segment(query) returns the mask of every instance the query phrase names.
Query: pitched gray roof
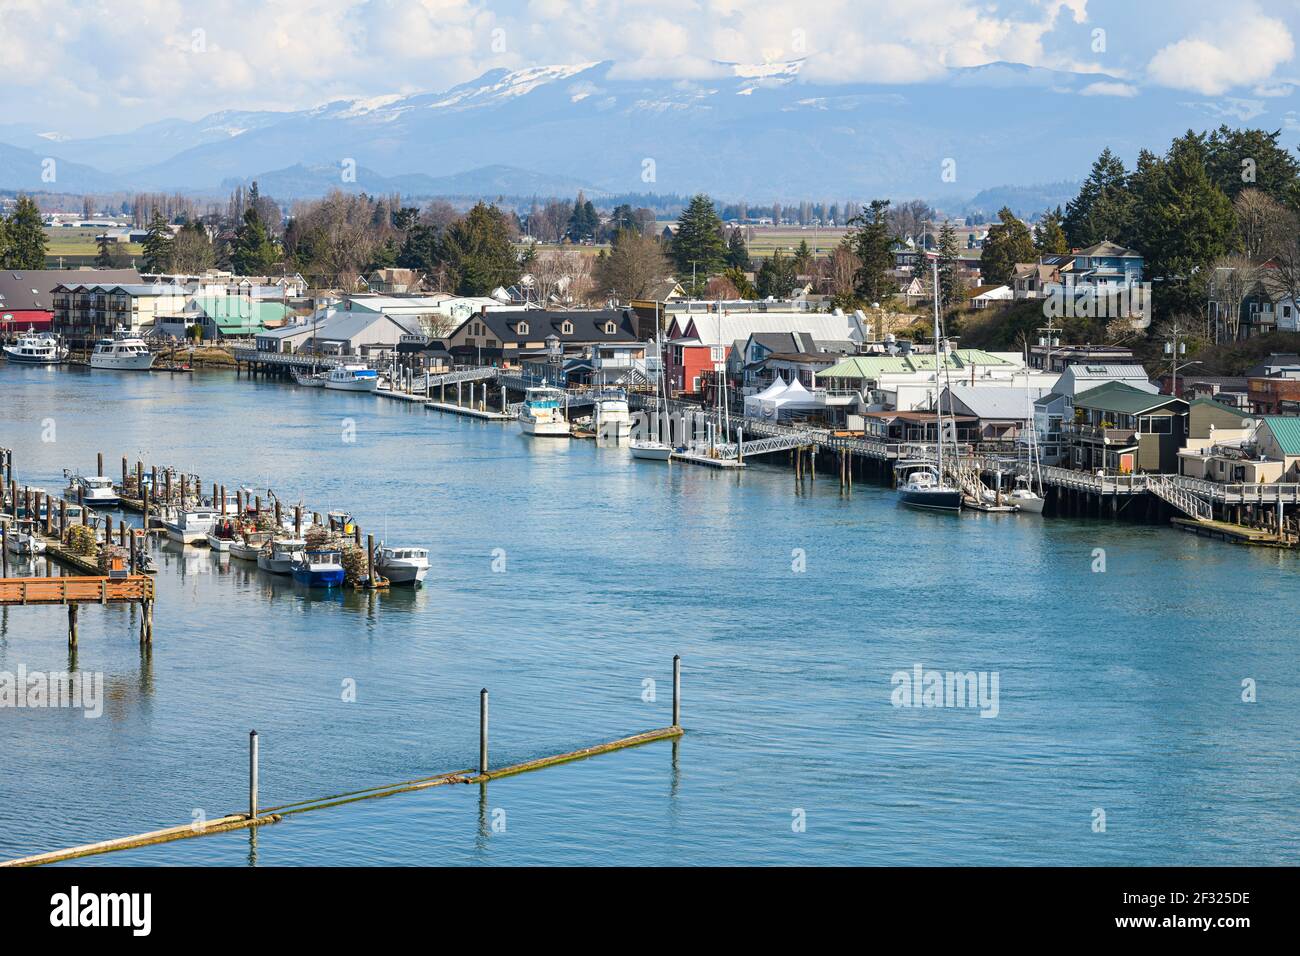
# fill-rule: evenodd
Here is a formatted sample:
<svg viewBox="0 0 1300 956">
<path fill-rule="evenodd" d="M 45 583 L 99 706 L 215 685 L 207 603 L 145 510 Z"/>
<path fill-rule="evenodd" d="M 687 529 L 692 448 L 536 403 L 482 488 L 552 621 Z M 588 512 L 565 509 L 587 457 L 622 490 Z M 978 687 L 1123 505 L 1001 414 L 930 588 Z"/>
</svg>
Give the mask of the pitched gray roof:
<svg viewBox="0 0 1300 956">
<path fill-rule="evenodd" d="M 17 311 L 32 310 L 53 310 L 51 291 L 57 286 L 88 283 L 131 284 L 141 283 L 141 277 L 135 269 L 110 269 L 104 270 L 0 270 L 0 308 Z"/>
</svg>

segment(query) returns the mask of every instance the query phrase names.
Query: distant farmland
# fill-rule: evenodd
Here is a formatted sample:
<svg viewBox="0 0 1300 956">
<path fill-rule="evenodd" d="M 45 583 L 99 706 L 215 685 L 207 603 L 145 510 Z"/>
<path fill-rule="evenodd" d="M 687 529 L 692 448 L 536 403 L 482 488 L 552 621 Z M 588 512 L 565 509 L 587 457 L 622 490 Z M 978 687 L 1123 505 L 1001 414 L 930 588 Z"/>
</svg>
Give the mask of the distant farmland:
<svg viewBox="0 0 1300 956">
<path fill-rule="evenodd" d="M 849 230 L 837 227 L 755 227 L 746 227 L 748 238 L 748 250 L 752 257 L 766 259 L 779 249 L 784 257 L 792 254 L 802 242 L 806 242 L 814 255 L 823 256 L 830 254 Z"/>
<path fill-rule="evenodd" d="M 104 230 L 97 228 L 46 227 L 44 231 L 47 239 L 47 253 L 46 264 L 48 268 L 73 268 L 93 264 L 99 249 L 94 238 Z M 144 253 L 140 244 L 115 244 L 114 250 L 130 259 L 137 259 Z"/>
</svg>

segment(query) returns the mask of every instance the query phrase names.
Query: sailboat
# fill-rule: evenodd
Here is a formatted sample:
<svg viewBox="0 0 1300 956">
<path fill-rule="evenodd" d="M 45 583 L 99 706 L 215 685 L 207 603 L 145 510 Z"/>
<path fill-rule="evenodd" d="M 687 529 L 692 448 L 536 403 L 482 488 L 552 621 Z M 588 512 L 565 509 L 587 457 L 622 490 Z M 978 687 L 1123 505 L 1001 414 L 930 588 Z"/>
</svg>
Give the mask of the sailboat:
<svg viewBox="0 0 1300 956">
<path fill-rule="evenodd" d="M 937 459 L 937 466 L 929 463 L 900 463 L 900 469 L 909 469 L 906 480 L 898 489 L 899 500 L 907 506 L 921 509 L 948 512 L 959 512 L 962 506 L 962 492 L 959 488 L 946 484 L 944 477 L 943 456 L 943 425 L 942 404 L 938 399 L 938 378 L 943 355 L 941 343 L 939 317 L 939 286 L 937 259 L 933 264 L 933 276 L 934 294 L 933 317 L 935 352 L 935 379 L 936 389 L 935 412 Z"/>
<path fill-rule="evenodd" d="M 656 335 L 656 348 L 658 359 L 658 369 L 655 379 L 655 398 L 652 413 L 652 420 L 656 425 L 649 430 L 650 436 L 661 435 L 668 438 L 666 434 L 668 425 L 666 411 L 660 409 L 661 383 L 663 376 L 663 349 L 658 329 Z M 667 461 L 671 459 L 672 445 L 653 437 L 642 439 L 635 439 L 630 442 L 630 450 L 633 457 L 640 460 Z"/>
<path fill-rule="evenodd" d="M 1027 473 L 1016 475 L 1015 486 L 1008 496 L 1008 502 L 1016 507 L 1018 511 L 1042 515 L 1046 501 L 1042 493 L 1042 483 L 1041 464 L 1038 447 L 1029 371 L 1028 350 L 1026 349 L 1025 357 L 1026 379 L 1026 400 L 1029 408 L 1028 429 L 1028 468 Z"/>
</svg>

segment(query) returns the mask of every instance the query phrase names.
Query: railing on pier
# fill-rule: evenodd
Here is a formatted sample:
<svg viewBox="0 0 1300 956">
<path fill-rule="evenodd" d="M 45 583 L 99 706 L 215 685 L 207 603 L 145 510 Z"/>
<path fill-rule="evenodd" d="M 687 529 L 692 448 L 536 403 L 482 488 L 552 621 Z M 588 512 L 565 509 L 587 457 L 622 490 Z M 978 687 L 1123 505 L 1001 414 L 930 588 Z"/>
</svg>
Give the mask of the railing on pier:
<svg viewBox="0 0 1300 956">
<path fill-rule="evenodd" d="M 1147 477 L 1147 489 L 1160 498 L 1182 511 L 1190 517 L 1202 520 L 1213 520 L 1213 509 L 1210 503 L 1171 481 L 1168 476 L 1156 475 Z"/>
<path fill-rule="evenodd" d="M 124 577 L 68 576 L 48 578 L 44 577 L 0 578 L 0 605 L 9 606 L 38 605 L 63 605 L 80 602 L 116 603 L 152 600 L 154 596 L 153 580 L 144 574 Z"/>
<path fill-rule="evenodd" d="M 378 369 L 389 364 L 390 359 L 350 355 L 338 355 L 292 352 L 277 352 L 245 347 L 236 347 L 232 350 L 236 362 L 252 362 L 268 365 L 301 368 L 316 368 L 325 369 L 343 365 L 362 365 L 368 368 Z"/>
</svg>

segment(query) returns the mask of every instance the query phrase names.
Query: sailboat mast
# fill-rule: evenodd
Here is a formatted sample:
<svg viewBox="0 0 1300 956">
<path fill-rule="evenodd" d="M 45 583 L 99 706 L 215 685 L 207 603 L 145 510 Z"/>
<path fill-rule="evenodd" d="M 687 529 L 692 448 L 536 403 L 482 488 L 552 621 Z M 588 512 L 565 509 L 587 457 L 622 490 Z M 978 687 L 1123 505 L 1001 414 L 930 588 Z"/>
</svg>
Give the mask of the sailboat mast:
<svg viewBox="0 0 1300 956">
<path fill-rule="evenodd" d="M 935 363 L 935 392 L 937 455 L 938 465 L 938 481 L 942 486 L 943 478 L 943 445 L 941 404 L 939 386 L 940 334 L 939 307 L 939 282 L 938 263 L 937 258 L 932 261 L 933 279 L 933 316 Z"/>
</svg>

